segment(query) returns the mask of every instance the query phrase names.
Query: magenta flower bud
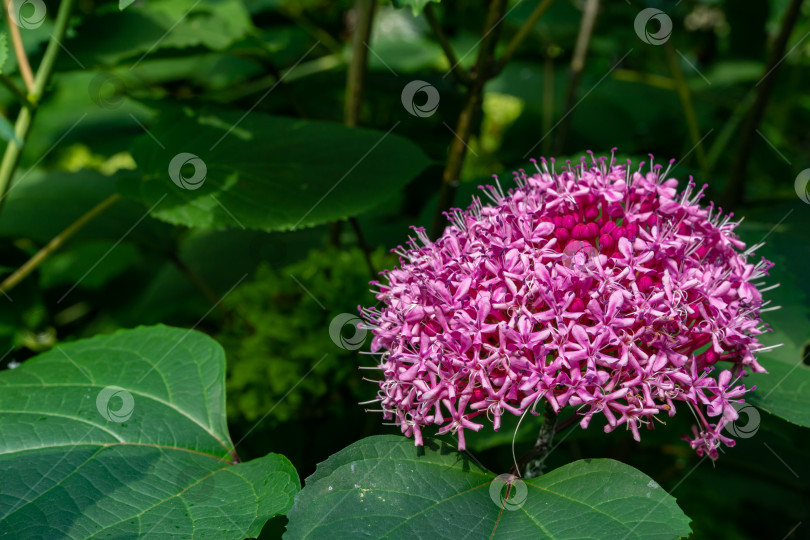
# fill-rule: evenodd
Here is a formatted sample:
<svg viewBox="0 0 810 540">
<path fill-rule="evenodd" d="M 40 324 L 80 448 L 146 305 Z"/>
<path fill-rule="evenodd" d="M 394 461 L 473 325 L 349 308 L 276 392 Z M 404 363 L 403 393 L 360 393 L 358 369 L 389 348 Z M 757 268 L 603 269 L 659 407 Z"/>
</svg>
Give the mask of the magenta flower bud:
<svg viewBox="0 0 810 540">
<path fill-rule="evenodd" d="M 618 218 L 624 215 L 624 209 L 621 204 L 617 203 L 613 203 L 608 206 L 607 211 L 607 215 L 612 218 Z"/>
<path fill-rule="evenodd" d="M 720 355 L 710 348 L 704 354 L 704 358 L 707 364 L 714 365 L 720 359 Z"/>
<path fill-rule="evenodd" d="M 641 292 L 647 292 L 651 290 L 654 284 L 653 279 L 649 276 L 645 275 L 638 279 L 638 287 Z"/>
<path fill-rule="evenodd" d="M 588 206 L 584 212 L 584 216 L 587 221 L 592 221 L 597 219 L 600 215 L 600 211 L 598 207 L 594 206 Z"/>
<path fill-rule="evenodd" d="M 486 190 L 494 205 L 484 207 L 478 199 L 465 211 L 456 211 L 441 237 L 432 243 L 422 230 L 415 230 L 419 239 L 398 250 L 401 267 L 386 271 L 376 287 L 378 307 L 360 310 L 365 323 L 373 331 L 372 352 L 378 354 L 381 378 L 376 396 L 384 415 L 421 446 L 424 428 L 457 435 L 461 450 L 470 431 L 501 428 L 503 414 L 523 415 L 544 400 L 556 411 L 570 406 L 586 429 L 595 415 L 602 415 L 605 431 L 625 428 L 636 440 L 662 416 L 674 416 L 678 403 L 698 420 L 686 440 L 697 453 L 717 459 L 719 446 L 735 444 L 723 428 L 737 418 L 736 406 L 751 389 L 742 382 L 747 372 L 765 372 L 757 361 L 763 301 L 761 286 L 772 264 L 764 259 L 756 261 L 734 232 L 738 222 L 699 204 L 703 192 L 690 183 L 678 194 L 677 183 L 657 166 L 646 172 L 611 161 L 596 161 L 559 172 L 545 160 L 535 176 L 519 175 L 519 185 L 506 193 L 500 186 Z"/>
<path fill-rule="evenodd" d="M 607 234 L 602 234 L 599 238 L 599 245 L 600 249 L 606 252 L 611 252 L 613 247 L 616 245 L 616 241 L 611 235 Z"/>
<path fill-rule="evenodd" d="M 562 218 L 562 226 L 570 231 L 574 228 L 577 223 L 577 222 L 576 218 L 572 215 L 567 215 Z"/>
<path fill-rule="evenodd" d="M 589 233 L 588 228 L 584 223 L 577 223 L 571 231 L 571 237 L 578 240 L 584 240 L 590 237 Z"/>
<path fill-rule="evenodd" d="M 617 226 L 617 224 L 613 221 L 607 221 L 601 228 L 601 233 L 604 234 L 610 234 Z"/>
<path fill-rule="evenodd" d="M 611 231 L 611 235 L 617 240 L 623 238 L 627 237 L 627 233 L 625 227 L 621 226 L 618 226 Z"/>
</svg>

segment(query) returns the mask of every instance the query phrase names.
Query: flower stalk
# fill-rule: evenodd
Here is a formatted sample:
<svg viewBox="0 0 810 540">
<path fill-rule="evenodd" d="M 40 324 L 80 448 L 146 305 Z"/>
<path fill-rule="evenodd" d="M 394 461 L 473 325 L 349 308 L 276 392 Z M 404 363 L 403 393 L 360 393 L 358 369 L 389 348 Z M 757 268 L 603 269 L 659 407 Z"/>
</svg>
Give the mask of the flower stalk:
<svg viewBox="0 0 810 540">
<path fill-rule="evenodd" d="M 532 456 L 525 465 L 523 473 L 523 477 L 528 478 L 534 478 L 542 475 L 545 461 L 551 451 L 558 415 L 547 400 L 544 407 L 543 422 L 538 434 L 537 439 L 532 450 Z"/>
</svg>

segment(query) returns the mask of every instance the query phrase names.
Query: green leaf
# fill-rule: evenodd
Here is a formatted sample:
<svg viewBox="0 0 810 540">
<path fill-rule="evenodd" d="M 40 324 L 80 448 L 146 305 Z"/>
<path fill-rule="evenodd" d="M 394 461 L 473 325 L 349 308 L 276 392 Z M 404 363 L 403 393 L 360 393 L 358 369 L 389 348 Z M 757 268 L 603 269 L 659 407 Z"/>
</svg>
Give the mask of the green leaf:
<svg viewBox="0 0 810 540">
<path fill-rule="evenodd" d="M 94 536 L 116 537 L 240 538 L 257 535 L 268 518 L 286 512 L 299 488 L 297 473 L 285 457 L 273 454 L 245 463 L 234 464 L 235 451 L 225 424 L 224 353 L 215 341 L 193 330 L 156 326 L 123 331 L 62 346 L 23 363 L 16 370 L 0 372 L 0 536 L 84 538 Z"/>
<path fill-rule="evenodd" d="M 125 9 L 129 6 L 135 1 L 133 0 L 119 0 L 119 10 L 123 11 Z"/>
<path fill-rule="evenodd" d="M 771 301 L 771 306 L 782 306 L 777 310 L 764 313 L 763 318 L 773 331 L 759 337 L 764 345 L 782 344 L 779 348 L 759 355 L 758 360 L 769 373 L 750 375 L 745 383 L 757 385 L 756 390 L 746 395 L 746 400 L 758 407 L 798 425 L 810 427 L 810 370 L 808 354 L 810 341 L 810 259 L 810 246 L 805 239 L 810 225 L 810 213 L 806 204 L 797 200 L 790 203 L 770 206 L 765 210 L 740 212 L 747 217 L 741 227 L 741 237 L 750 245 L 766 240 L 765 245 L 756 252 L 757 258 L 761 256 L 776 263 L 766 281 L 766 285 L 781 284 L 778 288 L 764 293 L 764 298 Z"/>
<path fill-rule="evenodd" d="M 0 73 L 4 73 L 5 64 L 8 58 L 8 35 L 4 32 L 0 32 Z"/>
<path fill-rule="evenodd" d="M 124 60 L 130 60 L 136 64 L 158 57 L 162 51 L 204 47 L 211 50 L 222 51 L 253 29 L 249 14 L 241 0 L 174 0 L 170 2 L 154 1 L 142 2 L 123 11 L 119 0 L 119 11 L 97 10 L 82 17 L 72 36 L 66 41 L 65 46 L 78 61 L 85 65 L 97 65 L 112 66 Z"/>
<path fill-rule="evenodd" d="M 414 16 L 418 16 L 422 11 L 428 3 L 440 3 L 441 0 L 393 0 L 393 3 L 396 8 L 410 7 L 412 10 Z"/>
<path fill-rule="evenodd" d="M 288 514 L 289 523 L 285 539 L 350 538 L 505 538 L 603 539 L 608 538 L 677 538 L 690 534 L 689 522 L 672 497 L 650 478 L 632 467 L 607 459 L 581 460 L 552 471 L 539 478 L 517 482 L 513 486 L 514 492 L 505 502 L 501 502 L 503 482 L 496 481 L 496 477 L 444 443 L 429 441 L 424 449 L 414 447 L 412 440 L 399 436 L 376 436 L 359 441 L 327 459 L 307 481 Z"/>
<path fill-rule="evenodd" d="M 270 116 L 255 112 L 230 111 L 193 117 L 165 118 L 149 128 L 149 133 L 136 142 L 133 154 L 143 177 L 138 186 L 125 186 L 124 191 L 137 193 L 152 210 L 152 216 L 173 224 L 214 229 L 243 227 L 269 231 L 286 230 L 324 223 L 359 214 L 379 204 L 418 175 L 430 161 L 415 144 L 392 133 L 347 127 L 337 124 Z M 165 147 L 158 145 L 152 136 Z"/>
</svg>

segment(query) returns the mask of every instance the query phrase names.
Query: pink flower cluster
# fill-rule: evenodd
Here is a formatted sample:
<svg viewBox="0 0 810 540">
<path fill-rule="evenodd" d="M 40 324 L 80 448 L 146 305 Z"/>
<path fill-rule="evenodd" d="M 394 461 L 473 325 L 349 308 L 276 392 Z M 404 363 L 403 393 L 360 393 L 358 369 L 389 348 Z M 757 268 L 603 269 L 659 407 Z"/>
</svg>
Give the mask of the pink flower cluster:
<svg viewBox="0 0 810 540">
<path fill-rule="evenodd" d="M 688 440 L 697 453 L 717 457 L 720 443 L 734 445 L 722 428 L 739 417 L 735 406 L 749 389 L 740 381 L 746 371 L 765 372 L 753 355 L 762 349 L 756 337 L 766 329 L 759 316 L 764 302 L 757 286 L 772 265 L 769 261 L 748 262 L 757 245 L 747 249 L 734 233 L 737 224 L 710 205 L 706 209 L 697 204 L 703 193 L 691 181 L 680 194 L 660 165 L 635 169 L 591 155 L 591 162 L 557 171 L 543 159 L 537 174 L 515 173 L 517 187 L 504 193 L 499 184 L 482 188 L 494 205 L 485 207 L 476 197 L 467 211 L 454 210 L 448 215 L 452 222 L 437 241 L 431 242 L 422 229 L 415 229 L 419 242 L 411 238 L 408 249 L 399 249 L 401 267 L 382 273 L 387 283 L 374 282 L 381 308 L 361 309 L 366 326 L 373 331 L 372 353 L 378 354 L 383 375 L 377 396 L 385 415 L 421 446 L 423 426 L 439 425 L 438 433 L 457 433 L 460 450 L 465 448 L 464 429 L 480 431 L 482 416 L 498 431 L 504 411 L 520 416 L 544 399 L 556 410 L 574 406 L 584 429 L 596 413 L 604 415 L 606 433 L 624 424 L 638 441 L 642 424 L 651 430 L 656 414 L 675 415 L 678 401 L 691 408 L 697 421 Z"/>
</svg>

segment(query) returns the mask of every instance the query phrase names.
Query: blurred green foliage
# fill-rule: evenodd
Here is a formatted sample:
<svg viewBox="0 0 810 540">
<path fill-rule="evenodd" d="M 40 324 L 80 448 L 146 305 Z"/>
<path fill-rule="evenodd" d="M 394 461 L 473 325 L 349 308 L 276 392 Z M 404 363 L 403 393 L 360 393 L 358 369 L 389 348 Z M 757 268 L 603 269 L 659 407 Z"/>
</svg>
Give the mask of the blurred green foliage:
<svg viewBox="0 0 810 540">
<path fill-rule="evenodd" d="M 373 398 L 375 389 L 356 368 L 372 361 L 334 344 L 328 333 L 333 317 L 373 303 L 361 241 L 346 222 L 284 232 L 245 229 L 220 212 L 219 230 L 171 225 L 152 216 L 135 195 L 122 200 L 74 236 L 0 302 L 0 369 L 61 343 L 122 328 L 159 322 L 204 330 L 224 344 L 228 360 L 228 402 L 233 438 L 246 458 L 278 450 L 289 457 L 304 479 L 321 460 L 358 438 L 376 432 L 394 432 L 356 403 Z M 14 184 L 0 212 L 0 277 L 6 278 L 62 230 L 107 197 L 142 179 L 133 148 L 181 148 L 198 134 L 155 130 L 179 114 L 219 110 L 238 120 L 244 114 L 330 124 L 331 140 L 354 137 L 342 123 L 352 29 L 357 16 L 351 0 L 137 0 L 122 11 L 115 0 L 78 0 L 62 54 L 25 146 Z M 507 185 L 513 171 L 547 152 L 574 157 L 589 149 L 605 155 L 615 146 L 624 157 L 655 154 L 657 163 L 676 159 L 673 176 L 708 184 L 709 200 L 723 194 L 744 123 L 789 0 L 687 0 L 680 2 L 602 2 L 571 110 L 566 105 L 571 62 L 582 15 L 582 1 L 557 0 L 530 32 L 509 63 L 486 87 L 454 205 L 462 207 L 494 173 Z M 677 438 L 688 429 L 688 418 L 677 418 L 637 445 L 622 431 L 605 436 L 597 426 L 560 436 L 550 463 L 555 467 L 581 457 L 613 457 L 639 468 L 673 492 L 693 523 L 696 538 L 783 538 L 800 522 L 792 538 L 808 537 L 810 508 L 805 455 L 810 451 L 809 433 L 764 411 L 760 434 L 727 451 L 714 468 L 693 456 Z M 466 92 L 454 75 L 424 15 L 380 1 L 369 45 L 369 61 L 360 119 L 361 126 L 407 139 L 433 162 L 401 189 L 386 182 L 403 158 L 395 144 L 375 158 L 355 196 L 372 193 L 358 220 L 377 271 L 396 264 L 387 251 L 406 240 L 410 225 L 428 226 L 435 210 L 442 169 Z M 810 206 L 797 200 L 793 179 L 809 165 L 810 6 L 806 2 L 776 76 L 774 92 L 757 133 L 746 176 L 747 201 L 735 214 L 749 216 L 741 233 L 749 244 L 767 238 L 766 255 L 778 263 L 772 275 L 784 288 L 773 295 L 786 307 L 769 318 L 786 347 L 763 359 L 797 366 L 790 376 L 808 376 L 801 362 L 808 342 L 810 282 L 806 235 Z M 318 169 L 337 149 L 311 141 L 296 148 L 298 170 L 272 168 L 286 131 L 239 131 L 243 145 L 242 154 L 262 157 L 254 172 L 270 183 L 282 177 L 292 193 L 307 182 L 307 166 Z M 488 4 L 479 0 L 445 0 L 431 5 L 465 69 L 473 64 Z M 672 18 L 674 30 L 668 43 L 685 81 L 706 160 L 701 164 L 666 48 L 643 43 L 633 30 L 634 19 L 643 7 L 660 8 Z M 514 421 L 497 434 L 484 430 L 467 441 L 478 459 L 497 472 L 509 467 Z M 409 114 L 401 104 L 401 90 L 410 80 L 426 80 L 442 97 L 435 115 L 422 118 Z M 47 1 L 49 16 L 41 26 L 22 33 L 33 66 L 42 58 L 59 1 Z M 496 56 L 527 19 L 537 2 L 510 1 Z M 285 205 L 280 189 L 242 200 L 258 220 Z M 0 114 L 12 122 L 22 107 L 11 93 L 0 87 Z M 518 453 L 532 444 L 538 421 L 527 417 L 517 434 Z M 10 50 L 2 72 L 22 87 L 16 59 Z M 160 162 L 147 172 L 171 185 Z M 558 141 L 557 122 L 570 122 L 566 140 Z M 322 186 L 335 186 L 341 176 L 332 170 Z M 281 519 L 266 528 L 270 538 L 284 527 Z M 351 149 L 362 156 L 371 145 Z M 400 3 L 423 7 L 423 0 Z"/>
<path fill-rule="evenodd" d="M 369 291 L 369 273 L 362 250 L 355 248 L 343 249 L 326 248 L 311 250 L 305 259 L 279 269 L 263 264 L 258 267 L 254 277 L 240 285 L 223 301 L 223 305 L 232 315 L 215 338 L 228 350 L 228 413 L 232 419 L 253 422 L 265 417 L 269 425 L 291 420 L 304 421 L 330 415 L 331 411 L 353 401 L 365 401 L 374 391 L 373 385 L 362 381 L 358 375 L 358 350 L 367 349 L 370 339 L 359 341 L 369 332 L 352 327 L 359 323 L 357 306 L 373 304 L 373 296 Z M 329 331 L 333 319 L 349 313 L 354 319 L 336 327 L 344 339 L 335 343 Z M 390 267 L 394 258 L 378 249 L 371 257 L 376 268 Z"/>
</svg>

